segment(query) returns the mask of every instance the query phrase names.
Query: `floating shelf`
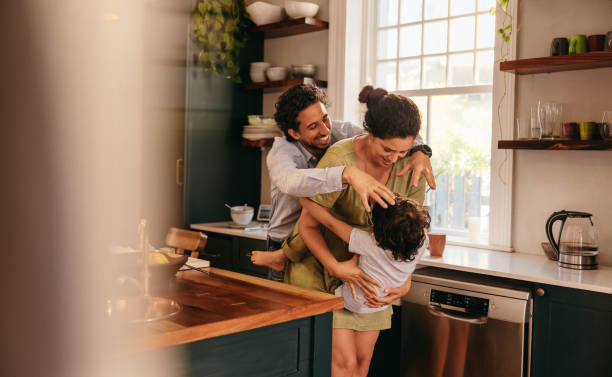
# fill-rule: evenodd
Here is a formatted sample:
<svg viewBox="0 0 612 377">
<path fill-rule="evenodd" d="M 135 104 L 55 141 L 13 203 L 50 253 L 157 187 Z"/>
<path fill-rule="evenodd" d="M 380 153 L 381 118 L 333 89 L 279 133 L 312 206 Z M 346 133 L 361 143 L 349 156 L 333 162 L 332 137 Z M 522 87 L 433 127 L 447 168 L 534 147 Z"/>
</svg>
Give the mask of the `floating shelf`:
<svg viewBox="0 0 612 377">
<path fill-rule="evenodd" d="M 578 140 L 498 140 L 498 149 L 517 149 L 552 150 L 612 150 L 612 140 L 590 140 L 586 141 Z"/>
<path fill-rule="evenodd" d="M 581 54 L 554 56 L 500 62 L 500 71 L 509 72 L 517 74 L 533 74 L 577 70 L 599 68 L 612 67 L 612 51 L 595 51 Z"/>
<path fill-rule="evenodd" d="M 302 18 L 282 21 L 274 23 L 258 26 L 250 29 L 250 33 L 255 33 L 264 32 L 264 39 L 268 39 L 284 37 L 301 34 L 320 31 L 328 29 L 329 25 L 327 21 L 323 21 L 315 18 Z"/>
<path fill-rule="evenodd" d="M 327 81 L 318 80 L 310 78 L 297 78 L 295 79 L 284 80 L 278 81 L 269 81 L 258 83 L 248 83 L 243 85 L 244 89 L 249 90 L 256 90 L 275 91 L 282 90 L 285 88 L 291 87 L 300 84 L 308 84 L 315 85 L 319 87 L 326 88 L 327 86 Z"/>
<path fill-rule="evenodd" d="M 250 140 L 246 139 L 242 139 L 241 144 L 242 146 L 247 147 L 255 147 L 259 148 L 266 147 L 271 147 L 273 143 L 274 139 L 270 138 L 271 139 Z"/>
</svg>

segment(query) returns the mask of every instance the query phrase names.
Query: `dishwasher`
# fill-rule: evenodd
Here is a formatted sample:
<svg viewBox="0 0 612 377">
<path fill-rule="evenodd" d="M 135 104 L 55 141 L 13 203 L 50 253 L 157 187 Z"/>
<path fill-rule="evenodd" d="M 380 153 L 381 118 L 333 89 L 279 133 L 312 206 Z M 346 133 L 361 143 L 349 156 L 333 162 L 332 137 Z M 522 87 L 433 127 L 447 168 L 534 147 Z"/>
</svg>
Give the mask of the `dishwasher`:
<svg viewBox="0 0 612 377">
<path fill-rule="evenodd" d="M 529 288 L 520 283 L 491 277 L 429 267 L 425 267 L 414 272 L 410 291 L 402 300 L 401 357 L 400 368 L 402 377 L 479 377 L 483 376 L 506 377 L 530 376 L 531 326 L 533 302 Z"/>
</svg>

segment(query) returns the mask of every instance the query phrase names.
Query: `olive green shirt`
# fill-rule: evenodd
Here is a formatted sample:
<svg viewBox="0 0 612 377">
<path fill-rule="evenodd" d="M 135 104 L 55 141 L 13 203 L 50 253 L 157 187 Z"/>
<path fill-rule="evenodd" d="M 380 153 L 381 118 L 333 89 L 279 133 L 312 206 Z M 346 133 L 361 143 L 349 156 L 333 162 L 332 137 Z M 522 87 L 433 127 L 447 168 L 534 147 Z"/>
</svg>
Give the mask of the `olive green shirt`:
<svg viewBox="0 0 612 377">
<path fill-rule="evenodd" d="M 338 279 L 332 278 L 306 247 L 298 232 L 297 234 L 297 224 L 294 233 L 283 246 L 283 250 L 289 261 L 285 270 L 285 282 L 290 284 L 323 291 L 332 292 L 341 283 Z M 316 203 L 330 209 L 332 215 L 352 226 L 367 231 L 372 231 L 372 223 L 371 214 L 366 211 L 357 192 L 349 185 L 345 190 L 319 195 L 309 198 Z M 414 199 L 423 204 L 425 196 L 425 180 L 421 179 L 417 187 L 412 186 L 413 171 L 399 177 L 395 175 L 407 165 L 408 159 L 400 159 L 394 164 L 386 185 L 392 192 Z M 357 166 L 357 158 L 354 146 L 354 138 L 340 141 L 329 148 L 316 167 L 323 168 L 346 165 Z M 325 227 L 322 231 L 325 240 L 332 254 L 341 262 L 350 259 L 352 255 L 348 250 L 348 245 Z"/>
</svg>

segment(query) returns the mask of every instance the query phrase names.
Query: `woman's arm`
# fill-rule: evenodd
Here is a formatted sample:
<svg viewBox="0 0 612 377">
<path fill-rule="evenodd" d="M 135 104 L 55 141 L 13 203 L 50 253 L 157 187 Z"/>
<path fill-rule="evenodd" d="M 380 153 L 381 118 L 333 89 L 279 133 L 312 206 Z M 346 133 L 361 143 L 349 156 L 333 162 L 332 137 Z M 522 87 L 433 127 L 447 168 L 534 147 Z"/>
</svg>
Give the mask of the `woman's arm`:
<svg viewBox="0 0 612 377">
<path fill-rule="evenodd" d="M 377 294 L 372 285 L 381 286 L 381 284 L 366 274 L 356 265 L 354 260 L 342 262 L 337 261 L 329 249 L 322 235 L 320 228 L 321 224 L 313 215 L 310 211 L 310 204 L 303 208 L 301 216 L 298 222 L 298 230 L 303 240 L 310 251 L 329 272 L 330 274 L 351 285 L 354 284 L 361 288 L 367 295 L 377 296 Z M 331 221 L 338 232 L 339 237 L 349 241 L 352 228 L 347 224 L 337 220 L 337 222 Z M 313 206 L 316 206 L 320 208 L 311 207 L 317 214 L 325 218 L 328 216 L 334 218 L 327 209 L 311 201 Z"/>
</svg>

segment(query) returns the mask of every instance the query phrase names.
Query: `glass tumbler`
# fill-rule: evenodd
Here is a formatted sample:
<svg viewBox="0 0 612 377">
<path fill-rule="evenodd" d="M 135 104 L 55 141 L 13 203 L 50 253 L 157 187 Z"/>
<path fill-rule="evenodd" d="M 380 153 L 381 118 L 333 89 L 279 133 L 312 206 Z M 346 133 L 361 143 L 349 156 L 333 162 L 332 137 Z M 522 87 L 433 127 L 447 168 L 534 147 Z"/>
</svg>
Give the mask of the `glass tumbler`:
<svg viewBox="0 0 612 377">
<path fill-rule="evenodd" d="M 563 112 L 564 108 L 563 104 L 559 103 L 551 103 L 551 108 L 552 138 L 557 139 L 561 138 L 562 134 Z"/>
<path fill-rule="evenodd" d="M 540 135 L 540 139 L 552 139 L 552 113 L 553 115 L 551 103 L 540 100 L 538 103 L 538 121 L 541 131 Z"/>
<path fill-rule="evenodd" d="M 539 124 L 538 115 L 538 107 L 536 106 L 531 106 L 530 109 L 530 133 L 529 138 L 532 139 L 536 139 L 536 140 L 541 138 L 541 128 Z"/>
</svg>

